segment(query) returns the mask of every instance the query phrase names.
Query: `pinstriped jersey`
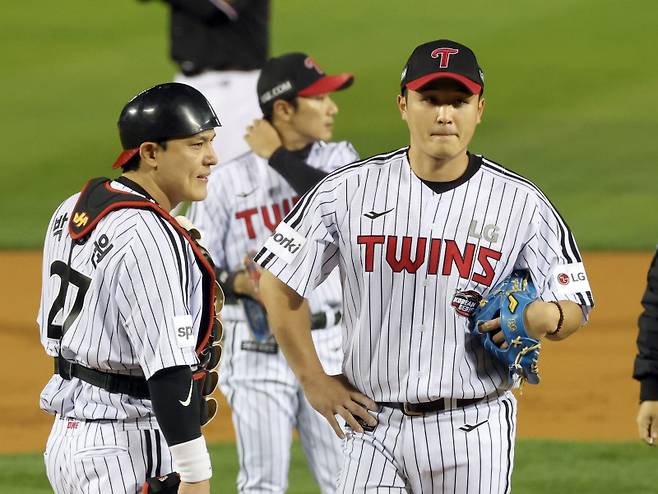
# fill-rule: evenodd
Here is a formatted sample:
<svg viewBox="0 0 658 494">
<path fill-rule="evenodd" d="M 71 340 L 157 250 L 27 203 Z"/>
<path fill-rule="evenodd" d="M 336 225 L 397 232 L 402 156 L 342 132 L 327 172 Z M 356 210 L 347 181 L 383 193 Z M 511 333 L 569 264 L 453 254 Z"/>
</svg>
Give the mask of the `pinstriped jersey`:
<svg viewBox="0 0 658 494">
<path fill-rule="evenodd" d="M 217 265 L 234 272 L 243 269 L 243 260 L 247 254 L 254 255 L 265 240 L 299 200 L 298 195 L 285 179 L 269 166 L 266 160 L 253 153 L 247 153 L 228 163 L 218 167 L 210 177 L 207 197 L 204 201 L 193 204 L 190 213 L 191 220 L 203 233 L 203 240 Z M 353 146 L 345 141 L 334 143 L 317 141 L 312 146 L 306 161 L 312 167 L 330 172 L 343 165 L 356 161 L 359 157 Z M 334 275 L 318 288 L 309 301 L 312 312 L 326 311 L 341 306 L 340 280 Z M 223 318 L 244 320 L 243 308 L 238 305 L 227 305 L 223 311 Z"/>
<path fill-rule="evenodd" d="M 57 209 L 48 226 L 44 249 L 41 302 L 38 317 L 42 344 L 50 356 L 57 356 L 60 346 L 63 358 L 90 368 L 112 373 L 149 377 L 161 369 L 198 363 L 195 349 L 203 309 L 202 276 L 189 243 L 163 218 L 153 211 L 141 209 L 121 209 L 110 213 L 101 220 L 83 244 L 72 245 L 67 226 L 80 193 L 64 201 Z M 149 427 L 154 420 L 150 400 L 135 399 L 123 394 L 111 393 L 74 378 L 68 381 L 55 374 L 41 393 L 41 407 L 48 412 L 81 419 L 111 419 L 133 421 L 136 427 Z M 111 182 L 112 187 L 120 191 L 138 194 L 123 184 Z M 61 341 L 54 337 L 53 328 L 63 328 L 64 332 Z M 67 276 L 65 269 L 70 257 L 71 270 Z M 66 291 L 64 281 L 68 277 L 69 283 Z"/>
<path fill-rule="evenodd" d="M 453 304 L 463 292 L 474 290 L 484 296 L 514 269 L 528 268 L 542 300 L 571 300 L 582 305 L 585 316 L 594 304 L 582 260 L 568 226 L 542 192 L 528 180 L 483 157 L 470 155 L 469 168 L 474 171 L 468 180 L 438 194 L 414 174 L 408 162 L 407 148 L 349 165 L 327 176 L 295 206 L 254 259 L 305 298 L 338 265 L 343 286 L 343 371 L 353 385 L 376 401 L 423 402 L 440 398 L 477 398 L 512 386 L 502 365 L 485 351 L 479 339 L 469 334 L 467 316 L 457 313 Z"/>
</svg>

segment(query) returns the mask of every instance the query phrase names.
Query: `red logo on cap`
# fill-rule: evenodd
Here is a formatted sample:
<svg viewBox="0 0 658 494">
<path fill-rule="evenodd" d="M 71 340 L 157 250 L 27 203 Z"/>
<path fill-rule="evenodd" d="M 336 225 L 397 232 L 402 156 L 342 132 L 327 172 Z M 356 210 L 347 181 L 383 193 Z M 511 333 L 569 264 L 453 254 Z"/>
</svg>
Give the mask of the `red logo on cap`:
<svg viewBox="0 0 658 494">
<path fill-rule="evenodd" d="M 304 64 L 308 69 L 315 69 L 320 75 L 324 75 L 324 72 L 320 68 L 316 62 L 315 62 L 310 56 L 305 59 Z"/>
<path fill-rule="evenodd" d="M 440 62 L 439 64 L 440 68 L 447 68 L 449 63 L 449 59 L 451 55 L 459 53 L 459 49 L 449 48 L 437 48 L 431 52 L 431 58 L 440 58 Z"/>
<path fill-rule="evenodd" d="M 558 273 L 557 279 L 560 284 L 565 285 L 569 284 L 570 280 L 568 275 L 564 273 L 560 273 L 559 275 Z"/>
</svg>

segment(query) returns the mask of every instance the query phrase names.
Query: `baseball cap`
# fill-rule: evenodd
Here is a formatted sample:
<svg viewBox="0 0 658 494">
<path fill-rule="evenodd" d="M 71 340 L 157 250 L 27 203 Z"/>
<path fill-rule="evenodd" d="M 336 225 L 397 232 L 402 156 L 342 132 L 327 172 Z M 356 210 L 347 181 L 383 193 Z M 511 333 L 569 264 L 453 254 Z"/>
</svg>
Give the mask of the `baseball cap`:
<svg viewBox="0 0 658 494">
<path fill-rule="evenodd" d="M 425 43 L 416 47 L 410 56 L 401 75 L 401 90 L 404 91 L 405 87 L 412 90 L 417 90 L 432 81 L 441 78 L 450 78 L 461 83 L 473 94 L 480 94 L 484 88 L 484 75 L 472 50 L 462 44 L 446 39 L 442 39 Z"/>
<path fill-rule="evenodd" d="M 329 93 L 345 89 L 353 84 L 354 76 L 350 73 L 342 73 L 335 75 L 327 75 L 309 55 L 299 52 L 293 52 L 269 59 L 261 71 L 257 84 L 257 92 L 261 109 L 265 115 L 271 114 L 274 102 L 278 99 L 291 100 L 297 96 L 305 97 Z"/>
</svg>

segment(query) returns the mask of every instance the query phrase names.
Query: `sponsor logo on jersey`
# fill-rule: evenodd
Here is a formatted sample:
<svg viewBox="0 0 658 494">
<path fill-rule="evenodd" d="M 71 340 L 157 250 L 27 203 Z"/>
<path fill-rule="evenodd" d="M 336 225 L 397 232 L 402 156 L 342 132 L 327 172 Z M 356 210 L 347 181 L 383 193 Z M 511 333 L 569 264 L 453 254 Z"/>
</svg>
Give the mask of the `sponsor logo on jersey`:
<svg viewBox="0 0 658 494">
<path fill-rule="evenodd" d="M 83 227 L 84 226 L 88 223 L 89 217 L 86 212 L 83 212 L 79 213 L 75 213 L 73 219 L 73 223 L 79 228 Z"/>
<path fill-rule="evenodd" d="M 562 285 L 568 285 L 570 281 L 570 280 L 569 276 L 565 273 L 561 273 L 557 275 L 557 281 Z"/>
<path fill-rule="evenodd" d="M 176 316 L 173 317 L 174 328 L 177 345 L 180 348 L 185 348 L 194 347 L 196 342 L 196 338 L 194 334 L 192 318 L 188 313 L 184 315 Z"/>
<path fill-rule="evenodd" d="M 463 248 L 454 240 L 422 237 L 370 235 L 359 235 L 356 240 L 359 245 L 363 245 L 365 250 L 361 259 L 366 272 L 373 272 L 375 260 L 383 259 L 388 264 L 393 272 L 402 272 L 415 273 L 422 265 L 427 264 L 427 274 L 450 276 L 456 269 L 461 279 L 470 279 L 475 282 L 490 287 L 494 277 L 494 262 L 501 259 L 502 253 L 493 249 L 472 243 L 466 243 Z M 379 249 L 385 249 L 384 256 L 380 254 Z"/>
<path fill-rule="evenodd" d="M 556 291 L 563 293 L 575 293 L 591 291 L 583 263 L 572 263 L 570 264 L 563 264 L 555 266 L 551 271 L 550 277 L 554 280 L 552 283 Z"/>
<path fill-rule="evenodd" d="M 452 300 L 451 304 L 457 314 L 466 317 L 470 317 L 478 306 L 483 297 L 477 292 L 473 290 L 467 290 L 455 293 Z"/>
<path fill-rule="evenodd" d="M 462 425 L 464 426 L 459 427 L 459 430 L 461 430 L 467 433 L 486 423 L 489 419 L 485 419 L 485 420 L 479 423 L 473 425 L 467 424 Z"/>
<path fill-rule="evenodd" d="M 468 236 L 479 239 L 483 239 L 491 243 L 497 242 L 499 238 L 499 227 L 495 224 L 486 224 L 483 228 L 479 229 L 477 220 L 472 220 L 469 226 Z"/>
<path fill-rule="evenodd" d="M 245 198 L 254 193 L 259 187 L 257 186 L 248 192 L 240 192 L 236 194 L 237 196 L 241 198 Z"/>
<path fill-rule="evenodd" d="M 373 220 L 387 214 L 391 212 L 395 208 L 391 208 L 391 209 L 381 212 L 376 212 L 373 210 L 369 212 L 364 214 L 363 216 L 372 220 Z"/>
<path fill-rule="evenodd" d="M 303 246 L 307 239 L 301 235 L 285 223 L 280 223 L 276 229 L 273 235 L 269 237 L 264 246 L 266 248 L 287 263 L 292 262 Z"/>
<path fill-rule="evenodd" d="M 102 234 L 94 243 L 94 249 L 91 256 L 91 261 L 94 268 L 100 263 L 107 254 L 113 247 L 108 238 L 106 234 Z"/>
</svg>

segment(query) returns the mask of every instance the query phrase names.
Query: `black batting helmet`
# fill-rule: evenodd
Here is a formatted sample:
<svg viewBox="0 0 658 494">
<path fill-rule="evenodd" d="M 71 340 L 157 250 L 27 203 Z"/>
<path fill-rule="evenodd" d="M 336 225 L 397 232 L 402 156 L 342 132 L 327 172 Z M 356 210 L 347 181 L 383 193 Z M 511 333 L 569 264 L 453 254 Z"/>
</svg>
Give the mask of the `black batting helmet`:
<svg viewBox="0 0 658 494">
<path fill-rule="evenodd" d="M 130 100 L 123 108 L 119 117 L 118 125 L 121 142 L 124 150 L 114 163 L 113 168 L 119 168 L 125 164 L 138 153 L 140 145 L 144 142 L 158 142 L 176 138 L 188 137 L 221 125 L 212 107 L 206 99 L 199 91 L 188 85 L 179 83 L 164 83 L 141 92 Z"/>
</svg>

